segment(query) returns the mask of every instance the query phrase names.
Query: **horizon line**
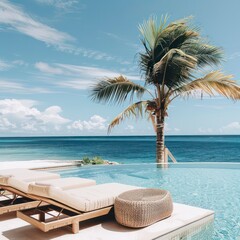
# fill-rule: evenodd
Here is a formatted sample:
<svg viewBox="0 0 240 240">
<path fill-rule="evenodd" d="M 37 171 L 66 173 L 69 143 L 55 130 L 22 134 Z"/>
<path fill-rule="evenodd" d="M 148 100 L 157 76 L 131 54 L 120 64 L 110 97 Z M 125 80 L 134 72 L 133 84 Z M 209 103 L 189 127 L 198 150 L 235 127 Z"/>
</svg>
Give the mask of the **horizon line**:
<svg viewBox="0 0 240 240">
<path fill-rule="evenodd" d="M 33 136 L 30 135 L 26 136 L 0 136 L 0 138 L 36 138 L 53 137 L 51 138 L 66 137 L 66 138 L 69 137 L 90 137 L 154 137 L 157 135 L 110 135 L 112 136 L 106 135 L 78 135 L 80 136 L 72 135 L 39 135 Z M 186 136 L 193 137 L 199 137 L 216 136 L 214 137 L 221 136 L 240 136 L 240 134 L 200 134 L 202 135 L 196 134 L 189 134 L 173 135 L 169 134 L 171 135 L 165 135 L 165 137 L 188 137 Z"/>
</svg>

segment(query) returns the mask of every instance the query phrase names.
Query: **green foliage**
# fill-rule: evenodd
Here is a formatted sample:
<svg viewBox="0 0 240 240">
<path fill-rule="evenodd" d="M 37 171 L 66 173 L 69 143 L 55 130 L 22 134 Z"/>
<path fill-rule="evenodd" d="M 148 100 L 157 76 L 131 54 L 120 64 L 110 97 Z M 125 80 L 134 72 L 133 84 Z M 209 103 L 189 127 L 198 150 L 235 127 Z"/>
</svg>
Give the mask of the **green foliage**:
<svg viewBox="0 0 240 240">
<path fill-rule="evenodd" d="M 103 159 L 101 157 L 97 156 L 93 157 L 93 158 L 91 162 L 93 165 L 102 164 L 104 164 L 105 163 Z"/>
<path fill-rule="evenodd" d="M 99 156 L 94 156 L 93 158 L 87 157 L 89 156 L 85 156 L 81 159 L 83 160 L 83 164 L 86 165 L 93 164 L 91 165 L 105 164 L 105 161 Z"/>
<path fill-rule="evenodd" d="M 127 96 L 130 95 L 130 99 L 133 99 L 135 93 L 138 98 L 139 98 L 143 95 L 146 90 L 143 86 L 136 84 L 131 81 L 120 75 L 120 76 L 110 79 L 108 78 L 104 80 L 100 81 L 92 87 L 92 92 L 91 96 L 94 101 L 101 101 L 108 102 L 115 101 L 116 103 L 120 103 L 124 102 L 125 99 L 126 101 Z"/>
<path fill-rule="evenodd" d="M 146 51 L 140 53 L 139 65 L 142 71 L 148 84 L 164 84 L 170 88 L 178 86 L 187 81 L 191 78 L 193 73 L 198 67 L 202 67 L 219 64 L 222 59 L 222 51 L 220 48 L 210 45 L 200 37 L 200 33 L 198 29 L 191 26 L 190 22 L 190 18 L 187 18 L 176 21 L 167 25 L 166 22 L 166 17 L 158 24 L 156 19 L 151 18 L 138 27 L 142 35 L 142 42 Z M 155 73 L 156 65 L 158 63 L 158 74 Z"/>
<path fill-rule="evenodd" d="M 83 160 L 82 158 L 84 165 L 90 164 L 91 163 L 91 159 L 89 157 L 85 156 L 84 158 L 83 156 Z"/>
</svg>

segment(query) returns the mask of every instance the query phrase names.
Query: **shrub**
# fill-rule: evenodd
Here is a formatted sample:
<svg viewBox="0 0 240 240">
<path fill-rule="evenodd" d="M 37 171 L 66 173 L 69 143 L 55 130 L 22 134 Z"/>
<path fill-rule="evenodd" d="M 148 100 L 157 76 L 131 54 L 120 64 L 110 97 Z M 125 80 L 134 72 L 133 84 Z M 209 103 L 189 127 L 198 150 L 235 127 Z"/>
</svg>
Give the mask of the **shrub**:
<svg viewBox="0 0 240 240">
<path fill-rule="evenodd" d="M 100 157 L 99 156 L 95 156 L 94 158 L 93 156 L 92 163 L 93 165 L 100 164 L 104 164 L 104 160 Z"/>
<path fill-rule="evenodd" d="M 83 159 L 83 164 L 86 164 L 84 165 L 89 164 L 91 163 L 91 159 L 90 158 L 85 156 L 86 157 L 83 157 L 82 161 Z"/>
</svg>

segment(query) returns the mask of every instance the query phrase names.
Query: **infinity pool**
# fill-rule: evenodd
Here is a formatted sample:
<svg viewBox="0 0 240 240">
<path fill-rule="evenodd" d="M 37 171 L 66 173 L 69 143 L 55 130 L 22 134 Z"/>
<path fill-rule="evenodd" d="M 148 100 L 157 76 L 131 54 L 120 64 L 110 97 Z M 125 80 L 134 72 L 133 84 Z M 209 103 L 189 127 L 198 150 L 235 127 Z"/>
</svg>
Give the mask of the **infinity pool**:
<svg viewBox="0 0 240 240">
<path fill-rule="evenodd" d="M 59 172 L 64 177 L 74 176 L 95 179 L 99 185 L 101 183 L 116 182 L 145 187 L 154 188 L 161 188 L 169 190 L 171 192 L 174 202 L 182 203 L 195 206 L 215 210 L 214 236 L 212 240 L 231 240 L 240 239 L 240 164 L 223 163 L 219 164 L 215 163 L 209 163 L 199 164 L 201 163 L 185 164 L 169 164 L 168 168 L 157 168 L 156 164 L 126 165 L 100 166 L 80 167 Z"/>
</svg>

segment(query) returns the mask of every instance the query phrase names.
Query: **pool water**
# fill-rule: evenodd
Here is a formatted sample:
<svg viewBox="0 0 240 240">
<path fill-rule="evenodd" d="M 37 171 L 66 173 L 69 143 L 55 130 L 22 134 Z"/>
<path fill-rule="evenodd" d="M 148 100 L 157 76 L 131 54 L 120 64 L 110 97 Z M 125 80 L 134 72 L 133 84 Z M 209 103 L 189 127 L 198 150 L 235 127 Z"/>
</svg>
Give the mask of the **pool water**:
<svg viewBox="0 0 240 240">
<path fill-rule="evenodd" d="M 240 239 L 240 164 L 236 164 L 224 163 L 220 164 L 214 163 L 204 164 L 189 163 L 185 164 L 169 164 L 168 168 L 158 168 L 155 164 L 127 165 L 101 166 L 96 166 L 82 167 L 66 170 L 60 172 L 63 177 L 75 176 L 94 179 L 99 184 L 101 183 L 116 182 L 144 187 L 168 189 L 171 192 L 174 202 L 181 203 L 213 210 L 215 211 L 215 216 L 213 240 L 231 240 Z"/>
</svg>

